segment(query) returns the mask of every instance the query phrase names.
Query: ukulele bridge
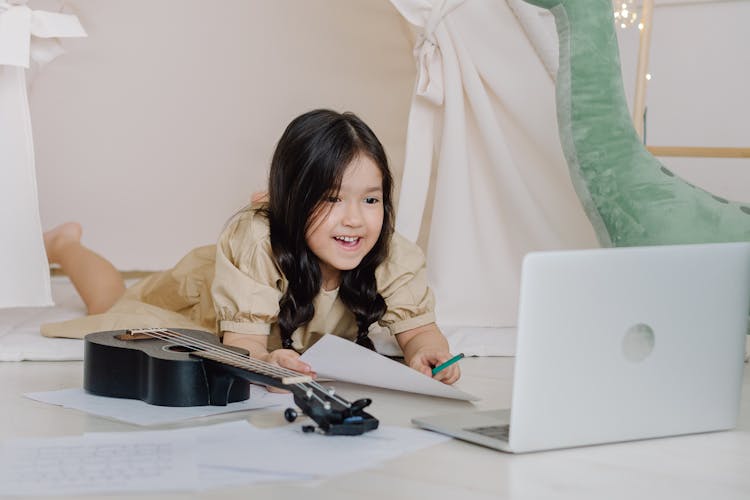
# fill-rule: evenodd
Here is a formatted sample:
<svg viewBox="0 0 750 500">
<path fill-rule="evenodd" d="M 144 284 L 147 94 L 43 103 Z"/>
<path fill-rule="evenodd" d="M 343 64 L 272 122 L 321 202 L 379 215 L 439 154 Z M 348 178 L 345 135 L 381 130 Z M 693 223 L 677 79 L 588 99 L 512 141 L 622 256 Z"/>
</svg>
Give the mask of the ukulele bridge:
<svg viewBox="0 0 750 500">
<path fill-rule="evenodd" d="M 155 338 L 147 332 L 156 332 L 158 329 L 128 329 L 123 334 L 114 335 L 114 338 L 124 341 L 146 340 Z"/>
</svg>

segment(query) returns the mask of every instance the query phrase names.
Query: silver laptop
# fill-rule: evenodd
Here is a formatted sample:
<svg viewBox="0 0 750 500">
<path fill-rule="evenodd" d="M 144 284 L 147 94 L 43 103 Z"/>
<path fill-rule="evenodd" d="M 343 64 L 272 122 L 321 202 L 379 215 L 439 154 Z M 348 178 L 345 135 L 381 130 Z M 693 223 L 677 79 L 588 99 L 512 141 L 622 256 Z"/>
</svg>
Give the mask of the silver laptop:
<svg viewBox="0 0 750 500">
<path fill-rule="evenodd" d="M 750 300 L 750 243 L 711 244 L 603 249 L 530 253 L 523 262 L 512 401 L 512 410 L 476 411 L 450 415 L 415 418 L 411 421 L 418 426 L 492 448 L 515 453 L 731 429 L 737 424 Z"/>
</svg>

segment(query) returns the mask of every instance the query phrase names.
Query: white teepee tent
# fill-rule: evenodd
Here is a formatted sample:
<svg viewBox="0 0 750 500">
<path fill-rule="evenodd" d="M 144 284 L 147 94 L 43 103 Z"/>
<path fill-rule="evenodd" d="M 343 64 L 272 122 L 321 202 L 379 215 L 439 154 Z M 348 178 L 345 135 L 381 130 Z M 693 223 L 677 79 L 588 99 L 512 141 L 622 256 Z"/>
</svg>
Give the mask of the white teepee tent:
<svg viewBox="0 0 750 500">
<path fill-rule="evenodd" d="M 441 325 L 507 326 L 515 324 L 520 260 L 530 250 L 594 246 L 596 240 L 570 185 L 556 130 L 553 75 L 556 62 L 556 38 L 550 17 L 520 0 L 282 0 L 225 0 L 209 4 L 195 0 L 104 2 L 96 0 L 29 0 L 31 6 L 77 15 L 90 38 L 63 40 L 68 52 L 36 76 L 28 98 L 34 130 L 41 223 L 46 228 L 71 219 L 83 222 L 85 243 L 107 257 L 123 270 L 167 268 L 193 246 L 212 242 L 229 214 L 246 202 L 250 193 L 263 187 L 272 150 L 286 122 L 301 112 L 318 106 L 354 111 L 369 123 L 384 143 L 400 186 L 397 229 L 425 247 Z M 3 248 L 40 248 L 38 226 L 28 225 L 23 247 L 18 239 L 4 241 Z M 4 269 L 0 285 L 16 291 L 18 279 Z M 17 201 L 5 213 L 31 213 Z M 7 4 L 0 0 L 0 17 Z"/>
<path fill-rule="evenodd" d="M 408 238 L 418 238 L 435 158 L 435 192 L 429 224 L 428 267 L 437 298 L 438 317 L 444 325 L 515 326 L 521 260 L 527 251 L 595 245 L 590 226 L 570 185 L 566 165 L 558 145 L 555 117 L 554 83 L 512 9 L 505 2 L 445 0 L 424 1 L 391 0 L 417 31 L 417 80 L 410 113 L 405 165 L 397 226 Z"/>
<path fill-rule="evenodd" d="M 58 37 L 80 37 L 86 35 L 75 16 L 32 10 L 23 0 L 10 3 L 0 2 L 0 204 L 0 234 L 2 238 L 0 249 L 0 307 L 43 306 L 52 305 L 48 266 L 43 244 L 39 211 L 33 143 L 25 73 L 31 61 L 41 66 L 55 58 L 63 52 L 54 39 Z"/>
</svg>

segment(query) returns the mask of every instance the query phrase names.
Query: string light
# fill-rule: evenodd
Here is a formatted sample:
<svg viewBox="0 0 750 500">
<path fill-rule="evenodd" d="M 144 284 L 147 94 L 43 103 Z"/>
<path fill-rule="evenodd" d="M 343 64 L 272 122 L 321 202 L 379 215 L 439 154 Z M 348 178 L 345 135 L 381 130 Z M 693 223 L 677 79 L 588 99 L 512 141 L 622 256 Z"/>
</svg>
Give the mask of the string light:
<svg viewBox="0 0 750 500">
<path fill-rule="evenodd" d="M 638 15 L 635 4 L 635 0 L 614 0 L 614 18 L 615 22 L 620 28 L 625 29 L 632 25 L 636 22 Z M 644 28 L 641 22 L 637 27 L 641 30 Z"/>
</svg>

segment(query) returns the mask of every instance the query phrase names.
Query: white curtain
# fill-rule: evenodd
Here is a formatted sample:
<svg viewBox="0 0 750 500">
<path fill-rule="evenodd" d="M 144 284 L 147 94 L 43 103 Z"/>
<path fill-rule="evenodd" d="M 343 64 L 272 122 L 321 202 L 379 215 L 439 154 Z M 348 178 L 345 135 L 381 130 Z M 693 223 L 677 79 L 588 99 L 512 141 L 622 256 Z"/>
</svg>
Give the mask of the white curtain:
<svg viewBox="0 0 750 500">
<path fill-rule="evenodd" d="M 48 63 L 63 51 L 51 37 L 86 36 L 75 16 L 31 10 L 20 0 L 9 3 L 0 1 L 0 308 L 9 307 L 52 305 L 48 265 L 44 248 L 39 211 L 33 144 L 26 86 L 25 68 L 29 67 L 30 57 L 40 64 Z"/>
<path fill-rule="evenodd" d="M 438 322 L 443 326 L 512 326 L 516 324 L 521 260 L 528 251 L 596 246 L 596 239 L 572 188 L 558 138 L 554 94 L 554 82 L 508 4 L 499 0 L 390 0 L 417 32 L 414 52 L 417 65 L 417 76 L 408 127 L 405 164 L 397 215 L 397 230 L 416 242 L 425 211 L 434 161 L 436 175 L 427 253 L 430 280 L 436 295 Z"/>
</svg>

